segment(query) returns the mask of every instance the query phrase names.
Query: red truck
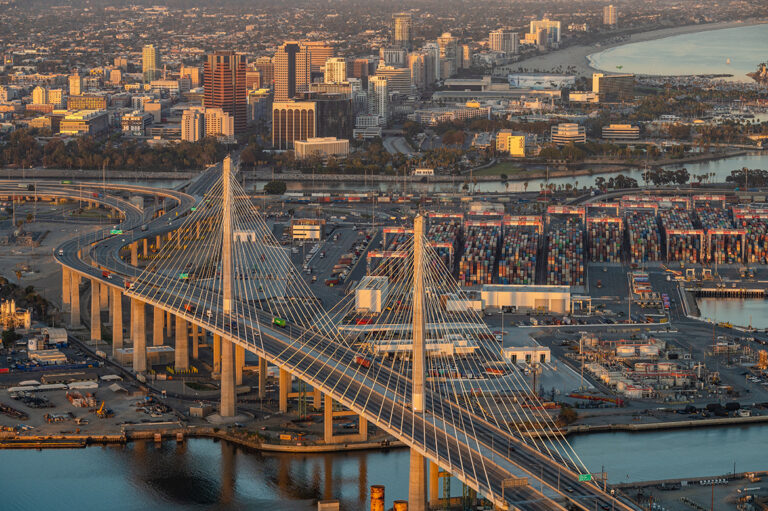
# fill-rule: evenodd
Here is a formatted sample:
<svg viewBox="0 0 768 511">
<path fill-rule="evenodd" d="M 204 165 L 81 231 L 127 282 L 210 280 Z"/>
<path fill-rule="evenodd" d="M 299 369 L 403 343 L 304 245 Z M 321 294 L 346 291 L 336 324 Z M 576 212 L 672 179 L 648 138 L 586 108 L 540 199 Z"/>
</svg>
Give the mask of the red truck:
<svg viewBox="0 0 768 511">
<path fill-rule="evenodd" d="M 359 365 L 365 368 L 370 368 L 371 364 L 371 360 L 369 358 L 362 355 L 357 355 L 355 358 L 355 362 Z"/>
</svg>

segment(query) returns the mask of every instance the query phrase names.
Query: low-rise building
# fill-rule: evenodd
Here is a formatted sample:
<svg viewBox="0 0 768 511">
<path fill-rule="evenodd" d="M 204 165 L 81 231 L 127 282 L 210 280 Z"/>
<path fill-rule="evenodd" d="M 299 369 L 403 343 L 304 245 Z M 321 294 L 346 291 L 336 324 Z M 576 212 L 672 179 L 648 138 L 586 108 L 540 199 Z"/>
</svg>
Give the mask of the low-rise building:
<svg viewBox="0 0 768 511">
<path fill-rule="evenodd" d="M 81 110 L 70 112 L 61 120 L 60 127 L 60 133 L 64 135 L 82 135 L 97 136 L 106 133 L 109 127 L 107 112 L 99 110 Z"/>
<path fill-rule="evenodd" d="M 332 156 L 341 157 L 346 157 L 349 153 L 349 140 L 332 137 L 316 137 L 305 140 L 296 140 L 294 143 L 295 157 L 298 159 L 306 159 L 313 155 L 318 155 L 322 157 Z"/>
<path fill-rule="evenodd" d="M 502 130 L 497 134 L 496 143 L 496 149 L 498 152 L 507 153 L 513 157 L 526 157 L 526 138 L 524 134 L 516 133 L 510 130 Z"/>
<path fill-rule="evenodd" d="M 291 220 L 291 235 L 293 240 L 299 240 L 320 241 L 322 238 L 324 233 L 325 219 L 305 218 L 295 218 Z"/>
<path fill-rule="evenodd" d="M 551 142 L 557 145 L 565 145 L 571 143 L 586 143 L 586 132 L 584 127 L 575 123 L 562 123 L 551 127 Z"/>
<path fill-rule="evenodd" d="M 640 137 L 640 131 L 639 127 L 628 124 L 610 124 L 610 125 L 602 127 L 602 139 L 625 140 L 638 140 Z"/>
<path fill-rule="evenodd" d="M 123 134 L 133 136 L 145 136 L 148 132 L 148 130 L 152 124 L 154 118 L 151 113 L 138 111 L 133 111 L 133 112 L 123 115 L 121 119 L 121 126 Z"/>
</svg>

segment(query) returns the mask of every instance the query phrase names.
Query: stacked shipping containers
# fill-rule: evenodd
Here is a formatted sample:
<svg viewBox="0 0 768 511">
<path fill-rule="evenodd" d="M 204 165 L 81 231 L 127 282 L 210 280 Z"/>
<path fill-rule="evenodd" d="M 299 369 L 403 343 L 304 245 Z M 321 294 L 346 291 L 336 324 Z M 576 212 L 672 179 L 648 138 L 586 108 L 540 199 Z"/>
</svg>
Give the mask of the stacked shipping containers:
<svg viewBox="0 0 768 511">
<path fill-rule="evenodd" d="M 730 234 L 712 234 L 709 239 L 711 240 L 711 245 L 707 247 L 706 256 L 706 260 L 715 260 L 718 264 L 729 263 L 738 263 L 742 262 L 742 255 L 741 236 Z M 696 212 L 700 222 L 705 231 L 720 229 L 733 229 L 733 224 L 727 211 L 722 209 L 716 209 L 709 207 L 697 208 Z"/>
<path fill-rule="evenodd" d="M 439 257 L 452 274 L 454 270 L 454 265 L 453 258 L 458 246 L 458 241 L 461 235 L 461 227 L 460 222 L 452 220 L 442 223 L 432 222 L 426 237 L 432 244 Z"/>
<path fill-rule="evenodd" d="M 637 210 L 639 211 L 628 211 L 626 215 L 626 221 L 628 233 L 629 245 L 629 258 L 631 263 L 641 263 L 661 260 L 661 249 L 660 236 L 655 213 L 648 211 Z"/>
<path fill-rule="evenodd" d="M 588 219 L 587 233 L 587 237 L 590 259 L 593 262 L 620 262 L 623 237 L 623 224 L 620 218 L 612 217 L 598 217 Z"/>
<path fill-rule="evenodd" d="M 534 284 L 538 249 L 540 237 L 536 227 L 507 225 L 504 229 L 504 235 L 499 262 L 498 277 L 498 284 Z"/>
<path fill-rule="evenodd" d="M 501 222 L 476 222 L 468 221 L 465 225 L 466 234 L 463 254 L 459 264 L 459 283 L 463 286 L 470 286 L 488 284 L 492 283 L 494 266 L 495 266 L 501 232 Z"/>
<path fill-rule="evenodd" d="M 547 276 L 546 283 L 552 285 L 559 285 L 580 286 L 584 285 L 584 247 L 583 238 L 584 226 L 581 221 L 571 220 L 562 224 L 551 224 L 548 237 L 547 258 Z"/>
<path fill-rule="evenodd" d="M 682 261 L 692 263 L 696 263 L 701 260 L 702 240 L 700 236 L 693 233 L 695 229 L 690 215 L 687 211 L 679 209 L 662 210 L 659 215 L 664 229 L 667 242 L 667 261 Z M 672 234 L 669 232 L 674 230 L 685 231 L 689 231 L 684 234 Z"/>
<path fill-rule="evenodd" d="M 736 227 L 744 229 L 747 231 L 745 246 L 746 256 L 746 262 L 751 263 L 768 264 L 768 226 L 763 218 L 743 218 L 735 220 Z"/>
</svg>

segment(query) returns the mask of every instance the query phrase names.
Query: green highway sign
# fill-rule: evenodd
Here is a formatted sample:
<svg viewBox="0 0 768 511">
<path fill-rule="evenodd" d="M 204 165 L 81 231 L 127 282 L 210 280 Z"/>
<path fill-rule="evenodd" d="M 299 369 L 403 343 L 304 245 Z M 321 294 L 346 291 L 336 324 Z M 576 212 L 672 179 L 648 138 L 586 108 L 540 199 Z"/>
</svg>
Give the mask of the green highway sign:
<svg viewBox="0 0 768 511">
<path fill-rule="evenodd" d="M 592 475 L 590 474 L 580 474 L 578 478 L 578 481 L 581 482 L 587 482 L 592 481 Z"/>
<path fill-rule="evenodd" d="M 182 279 L 187 279 L 189 278 L 189 274 L 187 273 L 180 273 L 179 278 Z"/>
<path fill-rule="evenodd" d="M 119 235 L 123 234 L 123 231 L 118 229 L 111 229 L 110 232 L 111 235 Z"/>
<path fill-rule="evenodd" d="M 197 208 L 196 207 L 192 207 L 189 209 L 193 212 L 196 211 Z"/>
</svg>

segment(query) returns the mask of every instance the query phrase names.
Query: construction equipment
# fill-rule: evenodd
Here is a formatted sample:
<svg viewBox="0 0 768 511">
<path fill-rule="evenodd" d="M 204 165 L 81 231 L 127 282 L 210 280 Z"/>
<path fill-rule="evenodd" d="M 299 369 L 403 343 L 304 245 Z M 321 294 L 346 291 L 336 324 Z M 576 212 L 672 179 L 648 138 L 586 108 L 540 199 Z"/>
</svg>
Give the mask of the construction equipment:
<svg viewBox="0 0 768 511">
<path fill-rule="evenodd" d="M 103 400 L 100 406 L 96 411 L 96 415 L 100 418 L 107 418 L 115 416 L 111 409 L 107 408 L 105 408 L 105 403 Z"/>
</svg>

